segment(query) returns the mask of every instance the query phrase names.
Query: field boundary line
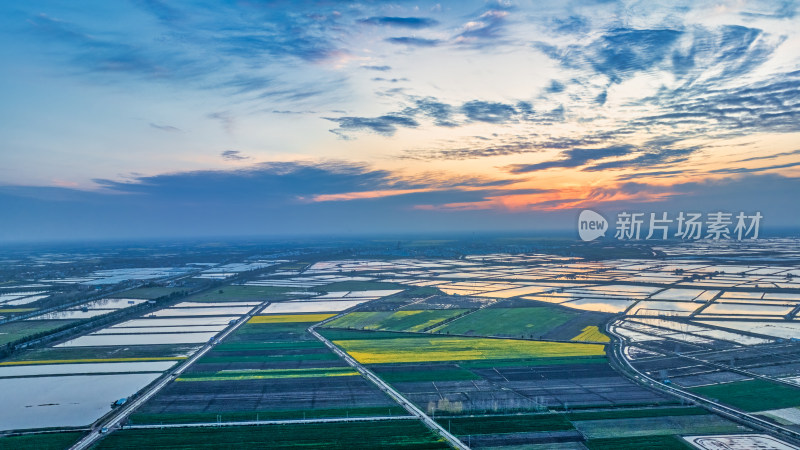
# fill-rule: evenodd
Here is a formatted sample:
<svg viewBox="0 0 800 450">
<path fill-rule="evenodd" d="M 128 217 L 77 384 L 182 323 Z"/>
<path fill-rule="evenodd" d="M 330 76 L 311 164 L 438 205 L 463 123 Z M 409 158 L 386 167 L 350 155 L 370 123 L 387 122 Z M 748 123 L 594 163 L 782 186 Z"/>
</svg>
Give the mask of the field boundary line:
<svg viewBox="0 0 800 450">
<path fill-rule="evenodd" d="M 338 418 L 295 419 L 273 420 L 261 420 L 218 422 L 179 423 L 169 424 L 151 424 L 125 425 L 122 429 L 151 429 L 174 428 L 209 427 L 232 426 L 284 425 L 293 424 L 328 423 L 355 422 L 366 422 L 396 420 L 417 420 L 418 418 L 411 415 L 405 416 L 385 416 Z"/>
<path fill-rule="evenodd" d="M 456 437 L 450 433 L 429 416 L 381 379 L 345 352 L 336 346 L 329 340 L 317 332 L 315 328 L 325 322 L 312 325 L 308 328 L 308 332 L 323 343 L 341 358 L 360 373 L 368 380 L 374 384 L 398 403 L 411 414 L 419 419 L 430 429 L 445 439 L 454 447 L 461 450 L 469 450 L 470 448 Z"/>
</svg>

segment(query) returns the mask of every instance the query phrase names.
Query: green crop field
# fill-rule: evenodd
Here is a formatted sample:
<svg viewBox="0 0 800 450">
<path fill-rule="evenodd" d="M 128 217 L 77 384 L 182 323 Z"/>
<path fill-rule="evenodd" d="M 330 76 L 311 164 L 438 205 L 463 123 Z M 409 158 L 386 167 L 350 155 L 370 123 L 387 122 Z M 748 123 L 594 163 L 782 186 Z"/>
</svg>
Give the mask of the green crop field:
<svg viewBox="0 0 800 450">
<path fill-rule="evenodd" d="M 136 430 L 122 430 L 112 434 L 98 444 L 97 449 L 189 449 L 234 448 L 238 450 L 255 449 L 287 449 L 291 448 L 340 449 L 350 450 L 356 448 L 409 449 L 444 449 L 449 447 L 443 440 L 435 435 L 416 420 L 388 420 L 371 422 L 269 425 L 246 427 L 214 427 Z"/>
<path fill-rule="evenodd" d="M 580 412 L 573 412 L 566 414 L 571 421 L 603 420 L 606 419 L 620 419 L 650 417 L 680 416 L 699 415 L 709 414 L 705 409 L 694 407 L 670 407 L 666 408 L 646 408 Z"/>
<path fill-rule="evenodd" d="M 561 365 L 586 364 L 607 364 L 606 356 L 585 356 L 581 357 L 574 357 L 566 359 L 549 357 L 547 358 L 532 358 L 510 359 L 506 360 L 502 359 L 467 361 L 459 363 L 460 366 L 467 369 L 511 367 L 525 367 L 538 366 Z"/>
<path fill-rule="evenodd" d="M 260 323 L 248 322 L 237 329 L 235 333 L 224 341 L 225 343 L 252 342 L 287 341 L 306 341 L 317 340 L 306 331 L 310 323 L 289 322 L 281 323 Z"/>
<path fill-rule="evenodd" d="M 544 306 L 540 307 L 502 308 L 485 308 L 464 316 L 431 331 L 438 333 L 465 334 L 481 336 L 523 337 L 539 337 L 579 315 L 580 313 L 552 307 Z"/>
<path fill-rule="evenodd" d="M 205 372 L 196 372 L 188 373 L 175 380 L 179 382 L 218 381 L 234 381 L 268 379 L 293 378 L 329 377 L 338 376 L 361 376 L 358 372 L 348 366 L 346 367 L 316 368 L 284 369 L 248 370 L 244 371 L 228 370 L 211 373 Z"/>
<path fill-rule="evenodd" d="M 209 302 L 242 301 L 266 300 L 276 296 L 279 298 L 285 293 L 294 289 L 283 287 L 255 286 L 233 285 L 227 285 L 197 294 L 187 298 L 188 301 Z"/>
<path fill-rule="evenodd" d="M 477 380 L 482 378 L 472 372 L 456 366 L 438 367 L 432 366 L 421 368 L 416 368 L 416 370 L 374 370 L 381 378 L 390 383 L 408 382 L 447 381 Z"/>
<path fill-rule="evenodd" d="M 375 331 L 346 330 L 342 329 L 327 329 L 321 328 L 316 330 L 329 340 L 357 340 L 361 339 L 370 340 L 385 339 L 408 338 L 415 338 L 430 339 L 430 336 L 426 334 L 414 333 Z"/>
<path fill-rule="evenodd" d="M 703 415 L 683 416 L 646 417 L 632 418 L 579 421 L 572 421 L 573 425 L 588 439 L 601 439 L 621 437 L 636 437 L 640 436 L 702 434 L 735 433 L 740 430 L 736 424 L 719 416 L 708 414 Z"/>
<path fill-rule="evenodd" d="M 549 357 L 595 356 L 604 355 L 603 345 L 499 339 L 434 336 L 427 339 L 411 338 L 364 340 L 338 340 L 334 342 L 361 363 L 369 364 L 436 361 L 452 361 Z"/>
<path fill-rule="evenodd" d="M 458 435 L 490 434 L 569 430 L 574 428 L 562 414 L 528 414 L 526 415 L 488 416 L 441 418 L 436 418 L 437 422 L 452 433 Z"/>
<path fill-rule="evenodd" d="M 205 364 L 254 363 L 275 363 L 293 361 L 330 361 L 339 359 L 335 354 L 329 351 L 326 346 L 306 331 L 310 323 L 290 321 L 288 322 L 249 322 L 239 328 L 223 342 L 215 346 L 213 350 L 200 359 L 197 367 L 202 368 Z M 221 377 L 233 380 L 235 375 L 228 374 L 204 373 L 203 377 Z M 266 378 L 282 378 L 276 373 L 271 376 L 267 374 L 261 374 L 253 379 Z M 281 317 L 293 318 L 298 315 L 286 315 Z M 256 316 L 256 318 L 268 318 L 271 316 Z M 245 379 L 243 374 L 239 374 L 240 379 Z M 188 374 L 183 378 L 191 378 Z"/>
<path fill-rule="evenodd" d="M 78 321 L 76 320 L 27 320 L 19 322 L 12 322 L 0 325 L 0 346 L 38 333 L 46 332 Z"/>
<path fill-rule="evenodd" d="M 678 436 L 662 435 L 664 436 L 652 436 L 621 438 L 595 439 L 587 441 L 585 445 L 591 450 L 640 450 L 644 449 L 651 450 L 689 450 L 694 448 Z"/>
<path fill-rule="evenodd" d="M 141 288 L 137 288 L 117 293 L 108 297 L 115 298 L 151 299 L 155 299 L 160 297 L 169 295 L 173 293 L 185 290 L 184 288 L 166 287 L 145 287 Z"/>
<path fill-rule="evenodd" d="M 53 433 L 35 434 L 5 437 L 0 437 L 0 449 L 5 450 L 62 450 L 68 448 L 78 440 L 84 433 L 82 432 L 63 432 L 59 433 Z"/>
<path fill-rule="evenodd" d="M 321 341 L 314 340 L 312 341 L 299 341 L 295 342 L 289 341 L 245 342 L 247 341 L 233 342 L 224 342 L 214 347 L 214 352 L 231 352 L 248 351 L 271 350 L 289 350 L 306 349 L 325 348 L 325 346 Z"/>
<path fill-rule="evenodd" d="M 447 310 L 411 310 L 364 312 L 354 312 L 327 323 L 326 327 L 339 328 L 350 328 L 374 330 L 403 331 L 417 332 L 468 310 L 462 309 L 449 309 Z"/>
<path fill-rule="evenodd" d="M 362 407 L 327 409 L 285 410 L 268 410 L 229 412 L 168 413 L 134 413 L 129 420 L 129 424 L 184 424 L 218 422 L 234 422 L 266 420 L 282 420 L 349 417 L 408 416 L 407 411 L 399 406 L 388 406 L 386 407 Z"/>
<path fill-rule="evenodd" d="M 746 411 L 759 411 L 800 406 L 800 389 L 759 379 L 698 387 L 689 389 L 698 394 L 711 399 L 716 399 L 721 402 Z"/>
<path fill-rule="evenodd" d="M 319 354 L 302 354 L 280 355 L 247 355 L 225 356 L 219 356 L 213 355 L 205 356 L 198 361 L 198 364 L 221 363 L 230 363 L 239 362 L 243 363 L 256 362 L 272 362 L 310 360 L 316 360 L 323 361 L 340 359 L 334 353 L 321 353 Z"/>
</svg>

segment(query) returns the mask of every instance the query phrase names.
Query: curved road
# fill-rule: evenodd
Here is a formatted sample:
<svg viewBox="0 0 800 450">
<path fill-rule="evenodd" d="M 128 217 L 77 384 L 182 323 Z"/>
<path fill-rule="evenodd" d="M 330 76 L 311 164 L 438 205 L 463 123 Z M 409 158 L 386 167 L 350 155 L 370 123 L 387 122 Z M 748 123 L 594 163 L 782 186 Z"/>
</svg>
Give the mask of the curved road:
<svg viewBox="0 0 800 450">
<path fill-rule="evenodd" d="M 665 385 L 637 370 L 624 356 L 623 350 L 626 339 L 616 333 L 614 324 L 617 320 L 611 320 L 606 325 L 606 331 L 612 336 L 611 349 L 607 354 L 611 363 L 623 374 L 637 383 L 681 399 L 689 401 L 722 416 L 758 429 L 772 433 L 790 441 L 794 444 L 800 443 L 800 433 L 760 418 L 756 416 L 674 387 Z"/>
</svg>

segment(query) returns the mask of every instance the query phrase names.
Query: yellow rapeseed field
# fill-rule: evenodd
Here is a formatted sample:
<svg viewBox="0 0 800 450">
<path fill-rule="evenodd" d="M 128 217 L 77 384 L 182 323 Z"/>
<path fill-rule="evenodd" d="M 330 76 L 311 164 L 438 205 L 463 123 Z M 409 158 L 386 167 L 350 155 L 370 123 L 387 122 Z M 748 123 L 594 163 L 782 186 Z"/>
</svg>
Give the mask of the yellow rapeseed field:
<svg viewBox="0 0 800 450">
<path fill-rule="evenodd" d="M 596 342 L 600 342 L 605 343 L 610 342 L 610 338 L 598 330 L 600 329 L 596 326 L 587 326 L 581 331 L 583 332 L 571 339 L 573 341 Z"/>
<path fill-rule="evenodd" d="M 303 322 L 306 323 L 319 322 L 334 316 L 336 314 L 324 313 L 322 314 L 292 314 L 270 315 L 261 315 L 255 316 L 248 321 L 248 323 L 258 324 L 277 323 L 299 323 Z"/>
<path fill-rule="evenodd" d="M 437 337 L 428 339 L 422 338 L 407 338 L 364 340 L 338 340 L 333 342 L 342 348 L 358 361 L 367 364 L 442 361 L 535 358 L 588 356 L 599 356 L 605 354 L 603 345 L 595 344 L 569 343 L 502 339 L 452 337 Z"/>
<path fill-rule="evenodd" d="M 419 314 L 425 311 L 426 310 L 401 310 L 393 313 L 393 316 L 400 317 L 405 317 L 413 315 Z"/>
</svg>

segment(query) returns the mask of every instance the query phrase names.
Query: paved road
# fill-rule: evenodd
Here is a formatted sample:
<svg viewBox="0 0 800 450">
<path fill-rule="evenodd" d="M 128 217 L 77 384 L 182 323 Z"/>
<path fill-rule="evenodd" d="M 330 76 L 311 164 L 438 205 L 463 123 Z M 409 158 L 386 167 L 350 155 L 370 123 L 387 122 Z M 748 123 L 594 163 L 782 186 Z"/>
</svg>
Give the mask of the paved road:
<svg viewBox="0 0 800 450">
<path fill-rule="evenodd" d="M 132 412 L 151 398 L 199 359 L 212 349 L 215 344 L 223 339 L 233 332 L 255 314 L 263 305 L 254 308 L 247 315 L 243 316 L 234 324 L 229 327 L 212 342 L 206 344 L 197 352 L 178 366 L 167 373 L 154 384 L 150 385 L 133 400 L 115 410 L 103 421 L 93 426 L 89 434 L 73 445 L 69 450 L 82 450 L 88 448 L 108 434 L 117 430 Z M 107 433 L 98 433 L 103 428 L 108 429 Z"/>
<path fill-rule="evenodd" d="M 760 418 L 756 416 L 727 406 L 672 386 L 665 385 L 637 370 L 624 356 L 625 339 L 615 332 L 613 321 L 606 325 L 606 331 L 612 336 L 611 351 L 607 353 L 610 362 L 622 373 L 638 383 L 667 394 L 696 404 L 706 409 L 740 423 L 745 424 L 754 428 L 772 433 L 795 444 L 800 443 L 800 433 Z"/>
<path fill-rule="evenodd" d="M 316 331 L 315 328 L 325 322 L 310 326 L 308 331 L 346 362 L 379 388 L 405 408 L 409 413 L 418 418 L 430 429 L 444 438 L 456 449 L 469 450 L 468 446 L 446 430 L 434 420 L 399 393 L 368 369 L 354 359 Z"/>
</svg>

